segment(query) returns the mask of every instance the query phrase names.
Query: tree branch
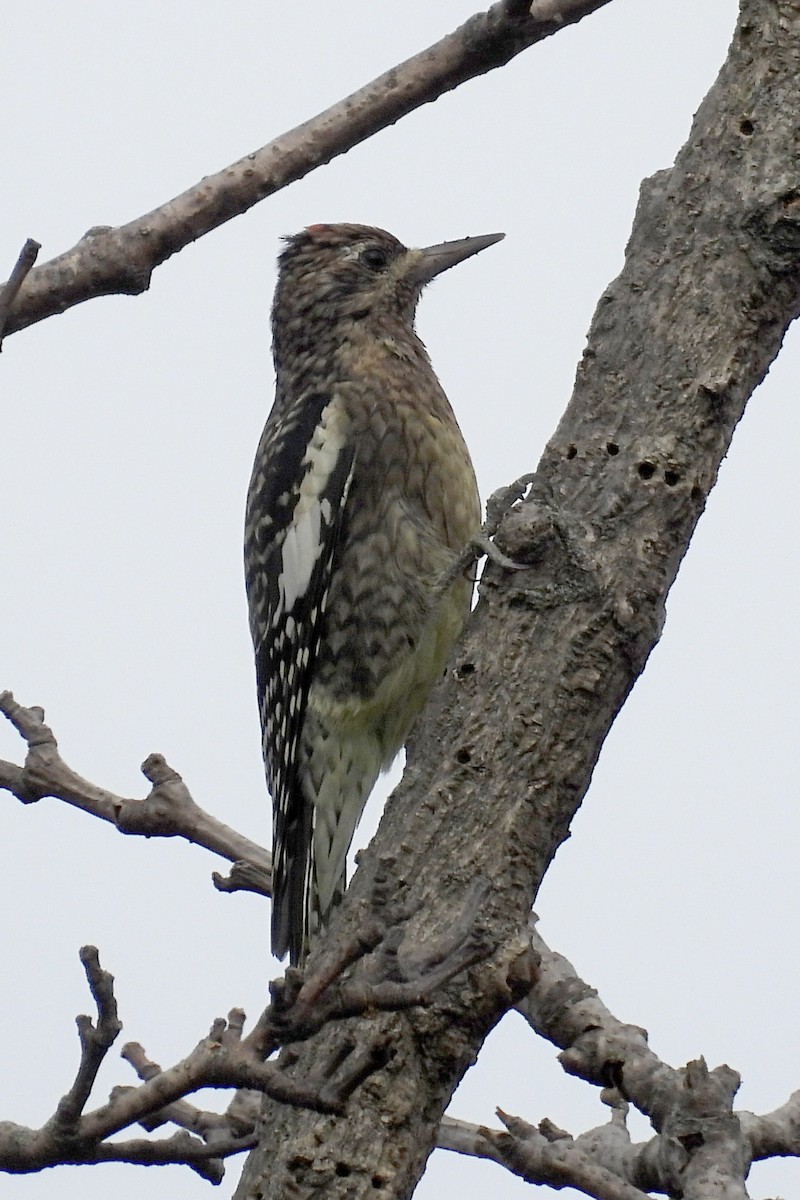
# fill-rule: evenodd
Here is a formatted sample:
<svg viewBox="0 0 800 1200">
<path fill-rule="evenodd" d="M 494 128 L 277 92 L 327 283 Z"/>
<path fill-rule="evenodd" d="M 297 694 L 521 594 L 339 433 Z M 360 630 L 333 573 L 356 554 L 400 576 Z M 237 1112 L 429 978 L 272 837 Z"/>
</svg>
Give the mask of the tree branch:
<svg viewBox="0 0 800 1200">
<path fill-rule="evenodd" d="M 151 754 L 142 765 L 142 773 L 154 787 L 144 799 L 122 798 L 89 782 L 72 770 L 62 759 L 52 730 L 46 725 L 43 708 L 25 708 L 16 702 L 10 691 L 0 692 L 0 709 L 28 745 L 25 768 L 0 760 L 0 789 L 6 789 L 27 805 L 49 795 L 113 824 L 121 833 L 155 837 L 182 837 L 231 861 L 248 860 L 251 889 L 269 896 L 271 887 L 271 858 L 267 851 L 215 818 L 197 805 L 179 774 L 158 754 Z"/>
<path fill-rule="evenodd" d="M 16 263 L 8 280 L 0 290 L 0 350 L 5 332 L 11 309 L 23 283 L 36 261 L 41 245 L 29 237 L 23 246 Z"/>
<path fill-rule="evenodd" d="M 498 1110 L 507 1132 L 443 1118 L 436 1145 L 460 1153 L 491 1159 L 531 1183 L 573 1187 L 601 1200 L 634 1200 L 652 1191 L 698 1200 L 717 1194 L 746 1199 L 745 1181 L 752 1161 L 777 1154 L 800 1156 L 800 1091 L 776 1112 L 762 1116 L 733 1111 L 732 1105 L 740 1082 L 738 1074 L 725 1065 L 710 1071 L 701 1058 L 679 1071 L 661 1062 L 646 1046 L 646 1032 L 616 1020 L 565 958 L 549 949 L 534 928 L 531 947 L 539 965 L 529 994 L 516 1006 L 538 1033 L 565 1050 L 558 1057 L 567 1071 L 603 1087 L 601 1098 L 612 1110 L 610 1122 L 573 1138 L 546 1119 L 536 1127 Z M 645 1143 L 632 1144 L 627 1127 L 628 1098 L 649 1117 L 658 1134 Z"/>
<path fill-rule="evenodd" d="M 746 1112 L 737 1113 L 744 1131 L 749 1141 L 752 1159 L 758 1161 L 777 1156 L 789 1156 L 800 1157 L 800 1090 L 794 1092 L 784 1104 L 769 1114 L 759 1116 Z"/>
<path fill-rule="evenodd" d="M 148 289 L 153 270 L 185 246 L 405 116 L 465 82 L 501 66 L 527 48 L 605 5 L 610 0 L 569 0 L 540 15 L 528 13 L 524 6 L 504 0 L 483 13 L 476 14 L 457 30 L 303 124 L 291 130 L 147 214 L 121 227 L 95 226 L 73 248 L 34 270 L 26 281 L 7 324 L 9 334 L 99 295 L 139 294 Z"/>
<path fill-rule="evenodd" d="M 539 968 L 535 982 L 528 994 L 517 1004 L 517 1009 L 538 1034 L 562 1049 L 559 1059 L 565 1071 L 600 1087 L 614 1086 L 659 1128 L 666 1118 L 675 1092 L 680 1085 L 680 1073 L 663 1062 L 648 1046 L 646 1030 L 620 1021 L 608 1011 L 593 988 L 582 980 L 568 960 L 548 947 L 533 925 L 530 931 L 532 949 L 539 957 Z"/>
<path fill-rule="evenodd" d="M 494 1161 L 529 1183 L 557 1188 L 571 1187 L 599 1200 L 645 1200 L 646 1193 L 606 1167 L 562 1130 L 557 1137 L 549 1136 L 518 1118 L 498 1112 L 509 1132 L 494 1130 L 445 1117 L 439 1135 L 438 1147 Z"/>
<path fill-rule="evenodd" d="M 631 1145 L 624 1122 L 608 1127 L 613 1137 L 597 1130 L 576 1140 L 590 1146 L 596 1162 L 637 1188 L 680 1194 L 687 1200 L 708 1196 L 709 1174 L 727 1181 L 726 1197 L 745 1196 L 744 1182 L 752 1159 L 752 1136 L 745 1125 L 750 1114 L 733 1113 L 732 1104 L 740 1081 L 737 1073 L 724 1065 L 709 1072 L 702 1058 L 679 1071 L 663 1062 L 648 1048 L 646 1030 L 620 1022 L 604 1007 L 595 990 L 585 983 L 566 959 L 550 950 L 536 930 L 531 929 L 532 948 L 539 957 L 539 970 L 529 994 L 516 1006 L 535 1031 L 563 1049 L 558 1058 L 566 1071 L 604 1088 L 603 1099 L 609 1104 L 632 1101 L 649 1119 L 660 1136 L 640 1146 Z M 527 1145 L 527 1127 L 522 1123 L 508 1130 Z"/>
<path fill-rule="evenodd" d="M 76 1078 L 71 1089 L 58 1104 L 52 1123 L 59 1135 L 69 1139 L 75 1133 L 105 1056 L 122 1029 L 113 989 L 113 977 L 100 967 L 98 952 L 94 946 L 84 946 L 80 952 L 80 959 L 84 967 L 91 992 L 97 1006 L 98 1018 L 96 1027 L 88 1015 L 80 1015 L 76 1020 L 81 1046 L 81 1058 Z"/>
<path fill-rule="evenodd" d="M 364 930 L 330 943 L 311 973 L 289 968 L 285 979 L 272 983 L 272 1001 L 247 1037 L 243 1035 L 245 1015 L 239 1008 L 214 1021 L 210 1031 L 183 1060 L 164 1070 L 135 1042 L 128 1043 L 121 1052 L 140 1078 L 140 1086 L 115 1087 L 108 1102 L 86 1114 L 84 1110 L 103 1060 L 121 1030 L 111 975 L 101 969 L 95 947 L 83 947 L 81 957 L 98 1012 L 96 1027 L 88 1016 L 77 1017 L 82 1053 L 74 1084 L 58 1104 L 54 1116 L 38 1131 L 8 1122 L 0 1123 L 0 1170 L 23 1174 L 61 1163 L 120 1161 L 143 1163 L 184 1163 L 216 1183 L 223 1176 L 223 1158 L 252 1147 L 257 1112 L 252 1093 L 268 1095 L 281 1104 L 298 1105 L 326 1114 L 340 1114 L 352 1093 L 387 1060 L 389 1048 L 385 1036 L 373 1027 L 376 1014 L 427 1005 L 440 987 L 490 952 L 475 922 L 486 891 L 485 881 L 471 889 L 454 930 L 443 937 L 425 962 L 397 953 L 408 914 L 397 908 L 381 874 L 371 906 L 363 906 Z M 348 1033 L 332 1053 L 318 1056 L 310 1070 L 297 1070 L 298 1054 L 290 1048 L 276 1062 L 263 1061 L 283 1046 L 306 1040 L 329 1022 L 369 1016 L 359 1040 Z M 238 1092 L 224 1114 L 203 1113 L 185 1099 L 202 1088 L 235 1088 Z M 106 1139 L 138 1123 L 150 1131 L 170 1122 L 180 1125 L 180 1133 L 156 1144 L 141 1139 L 109 1145 Z"/>
</svg>

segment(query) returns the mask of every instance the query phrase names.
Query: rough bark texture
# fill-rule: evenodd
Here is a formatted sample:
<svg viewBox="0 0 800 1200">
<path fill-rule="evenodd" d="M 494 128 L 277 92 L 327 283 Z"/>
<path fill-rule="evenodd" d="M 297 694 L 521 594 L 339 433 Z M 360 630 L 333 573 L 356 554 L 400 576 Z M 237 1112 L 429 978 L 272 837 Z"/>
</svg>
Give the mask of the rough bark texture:
<svg viewBox="0 0 800 1200">
<path fill-rule="evenodd" d="M 408 1197 L 414 1192 L 449 1097 L 514 994 L 514 966 L 530 904 L 587 788 L 603 740 L 660 634 L 666 597 L 748 397 L 765 374 L 800 306 L 800 6 L 787 0 L 745 0 L 729 59 L 701 109 L 676 165 L 645 182 L 624 268 L 599 303 L 571 402 L 539 465 L 537 494 L 504 523 L 505 548 L 532 569 L 512 576 L 489 570 L 473 622 L 411 748 L 409 765 L 342 909 L 341 920 L 369 885 L 379 855 L 394 855 L 398 893 L 420 908 L 409 929 L 416 947 L 453 919 L 474 876 L 486 873 L 493 883 L 484 918 L 495 939 L 495 952 L 424 1011 L 361 1022 L 357 1037 L 383 1036 L 391 1043 L 392 1059 L 353 1097 L 346 1117 L 330 1118 L 265 1104 L 262 1141 L 247 1164 L 237 1197 Z M 332 1053 L 343 1030 L 327 1031 L 302 1048 L 292 1071 L 303 1073 Z"/>
</svg>

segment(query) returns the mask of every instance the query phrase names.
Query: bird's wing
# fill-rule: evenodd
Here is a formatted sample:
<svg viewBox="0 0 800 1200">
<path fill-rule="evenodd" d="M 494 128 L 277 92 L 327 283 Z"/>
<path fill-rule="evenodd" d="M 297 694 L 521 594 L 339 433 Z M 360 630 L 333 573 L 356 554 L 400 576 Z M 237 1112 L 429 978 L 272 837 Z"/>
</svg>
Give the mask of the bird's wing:
<svg viewBox="0 0 800 1200">
<path fill-rule="evenodd" d="M 334 395 L 315 393 L 293 408 L 297 418 L 290 423 L 277 417 L 268 421 L 260 444 L 248 499 L 247 539 L 248 585 L 265 760 L 273 805 L 273 880 L 272 949 L 279 958 L 291 947 L 294 961 L 302 935 L 310 877 L 313 806 L 304 793 L 300 771 L 299 748 L 331 577 L 343 529 L 354 466 L 354 451 L 347 441 L 343 413 Z"/>
</svg>

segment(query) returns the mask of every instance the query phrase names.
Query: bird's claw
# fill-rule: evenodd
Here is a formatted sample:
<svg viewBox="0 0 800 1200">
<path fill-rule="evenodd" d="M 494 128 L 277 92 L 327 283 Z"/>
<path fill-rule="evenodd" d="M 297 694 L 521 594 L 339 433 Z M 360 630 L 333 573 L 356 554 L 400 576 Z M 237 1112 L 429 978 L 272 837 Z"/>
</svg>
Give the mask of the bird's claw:
<svg viewBox="0 0 800 1200">
<path fill-rule="evenodd" d="M 487 501 L 486 508 L 486 521 L 482 530 L 482 537 L 489 538 L 494 536 L 503 518 L 513 506 L 517 502 L 521 500 L 537 478 L 535 473 L 529 473 L 520 477 L 512 483 L 499 488 L 493 492 Z"/>
<path fill-rule="evenodd" d="M 529 564 L 516 562 L 499 549 L 493 540 L 502 520 L 514 505 L 523 498 L 536 479 L 535 473 L 530 473 L 522 476 L 509 485 L 504 486 L 494 491 L 486 502 L 486 520 L 479 535 L 472 543 L 478 557 L 485 555 L 488 560 L 506 570 L 515 571 L 527 569 Z"/>
<path fill-rule="evenodd" d="M 476 558 L 484 555 L 490 561 L 506 570 L 517 571 L 528 569 L 530 564 L 516 562 L 504 553 L 489 537 L 482 533 L 471 544 L 475 551 Z"/>
</svg>

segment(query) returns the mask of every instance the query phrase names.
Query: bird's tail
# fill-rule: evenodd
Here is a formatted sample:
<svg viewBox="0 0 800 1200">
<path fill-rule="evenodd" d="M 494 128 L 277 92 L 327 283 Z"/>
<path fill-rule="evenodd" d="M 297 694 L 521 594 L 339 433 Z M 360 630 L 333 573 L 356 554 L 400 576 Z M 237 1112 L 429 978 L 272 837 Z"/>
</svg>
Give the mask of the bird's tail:
<svg viewBox="0 0 800 1200">
<path fill-rule="evenodd" d="M 281 960 L 289 953 L 291 965 L 302 965 L 307 948 L 306 925 L 305 916 L 310 883 L 311 849 L 313 819 L 310 805 L 302 797 L 298 797 L 299 803 L 292 805 L 293 819 L 285 823 L 274 840 L 271 931 L 271 952 Z"/>
<path fill-rule="evenodd" d="M 310 739 L 315 751 L 305 760 L 302 781 L 304 796 L 302 828 L 298 827 L 294 843 L 298 850 L 289 864 L 282 896 L 273 898 L 273 953 L 289 950 L 291 965 L 303 965 L 311 942 L 329 923 L 333 910 L 340 903 L 346 887 L 346 857 L 356 827 L 383 764 L 384 753 L 375 735 L 340 735 Z"/>
</svg>

